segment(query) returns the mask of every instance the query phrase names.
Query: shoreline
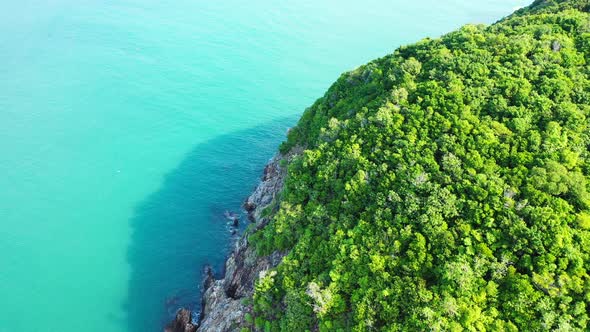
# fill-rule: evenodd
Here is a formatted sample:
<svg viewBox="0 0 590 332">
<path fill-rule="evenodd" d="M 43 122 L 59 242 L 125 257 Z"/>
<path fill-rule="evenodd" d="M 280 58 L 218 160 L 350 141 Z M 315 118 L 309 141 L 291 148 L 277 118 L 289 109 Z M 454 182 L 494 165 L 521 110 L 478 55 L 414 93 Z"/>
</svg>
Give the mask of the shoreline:
<svg viewBox="0 0 590 332">
<path fill-rule="evenodd" d="M 266 165 L 259 183 L 244 202 L 243 207 L 247 213 L 247 217 L 250 222 L 249 226 L 235 242 L 234 247 L 226 258 L 220 279 L 215 279 L 213 269 L 209 266 L 204 266 L 204 274 L 201 303 L 201 309 L 197 318 L 190 309 L 180 308 L 175 317 L 164 329 L 165 332 L 228 331 L 238 330 L 245 323 L 244 318 L 246 313 L 252 313 L 252 306 L 241 300 L 249 298 L 253 294 L 255 281 L 260 274 L 278 265 L 287 252 L 274 252 L 270 255 L 259 257 L 248 241 L 250 235 L 266 226 L 271 219 L 267 216 L 262 217 L 262 212 L 268 207 L 277 204 L 277 199 L 283 188 L 285 176 L 287 172 L 286 166 L 280 166 L 284 161 L 288 162 L 296 155 L 301 152 L 299 148 L 284 155 L 277 152 Z"/>
</svg>

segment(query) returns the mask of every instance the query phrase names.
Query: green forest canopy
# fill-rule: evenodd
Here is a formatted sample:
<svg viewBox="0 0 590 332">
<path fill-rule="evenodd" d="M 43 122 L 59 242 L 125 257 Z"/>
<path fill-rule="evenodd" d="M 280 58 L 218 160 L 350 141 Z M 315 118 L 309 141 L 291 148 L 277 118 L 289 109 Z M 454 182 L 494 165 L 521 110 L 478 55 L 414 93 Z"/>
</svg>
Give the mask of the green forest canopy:
<svg viewBox="0 0 590 332">
<path fill-rule="evenodd" d="M 590 29 L 589 0 L 573 1 L 540 1 L 491 26 L 468 25 L 439 39 L 425 39 L 342 75 L 325 94 L 308 109 L 281 147 L 283 153 L 298 145 L 306 150 L 288 165 L 288 177 L 281 197 L 276 201 L 270 225 L 250 237 L 260 255 L 279 250 L 290 250 L 280 265 L 257 281 L 251 328 L 288 331 L 321 330 L 453 331 L 586 330 L 589 324 L 590 296 L 590 196 L 588 192 L 590 131 Z"/>
</svg>

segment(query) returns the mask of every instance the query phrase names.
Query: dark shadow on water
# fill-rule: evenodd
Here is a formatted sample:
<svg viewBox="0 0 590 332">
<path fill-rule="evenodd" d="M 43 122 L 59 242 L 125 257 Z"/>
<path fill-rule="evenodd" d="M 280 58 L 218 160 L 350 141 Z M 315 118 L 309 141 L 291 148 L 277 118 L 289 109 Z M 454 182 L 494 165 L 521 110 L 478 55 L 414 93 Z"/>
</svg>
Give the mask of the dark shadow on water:
<svg viewBox="0 0 590 332">
<path fill-rule="evenodd" d="M 186 306 L 199 311 L 202 271 L 205 264 L 211 264 L 216 271 L 220 271 L 231 244 L 231 227 L 224 215 L 225 210 L 243 214 L 241 203 L 258 182 L 265 164 L 276 151 L 279 142 L 283 140 L 288 127 L 295 124 L 297 118 L 289 117 L 245 130 L 221 136 L 195 147 L 176 168 L 166 176 L 159 190 L 153 193 L 138 205 L 130 222 L 132 229 L 132 237 L 128 252 L 128 261 L 131 269 L 126 307 L 128 332 L 162 331 L 163 326 L 172 318 L 178 308 Z M 244 215 L 241 219 L 241 228 L 246 227 L 247 221 Z"/>
</svg>

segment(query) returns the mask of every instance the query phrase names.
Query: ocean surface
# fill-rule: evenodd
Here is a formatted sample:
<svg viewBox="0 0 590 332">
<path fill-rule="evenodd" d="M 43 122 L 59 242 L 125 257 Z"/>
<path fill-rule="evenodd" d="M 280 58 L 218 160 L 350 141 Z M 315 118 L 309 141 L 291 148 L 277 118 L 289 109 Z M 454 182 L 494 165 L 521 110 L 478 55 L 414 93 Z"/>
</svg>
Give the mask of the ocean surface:
<svg viewBox="0 0 590 332">
<path fill-rule="evenodd" d="M 233 238 L 224 211 L 242 212 L 239 205 L 256 185 L 265 163 L 300 115 L 341 73 L 394 50 L 397 46 L 448 32 L 466 23 L 491 23 L 532 0 L 479 0 L 353 1 L 319 0 L 284 1 L 190 0 L 165 1 L 143 0 L 8 0 L 0 2 L 0 332 L 60 331 L 158 331 L 181 305 L 199 309 L 199 290 L 203 265 L 210 264 L 219 272 Z"/>
</svg>

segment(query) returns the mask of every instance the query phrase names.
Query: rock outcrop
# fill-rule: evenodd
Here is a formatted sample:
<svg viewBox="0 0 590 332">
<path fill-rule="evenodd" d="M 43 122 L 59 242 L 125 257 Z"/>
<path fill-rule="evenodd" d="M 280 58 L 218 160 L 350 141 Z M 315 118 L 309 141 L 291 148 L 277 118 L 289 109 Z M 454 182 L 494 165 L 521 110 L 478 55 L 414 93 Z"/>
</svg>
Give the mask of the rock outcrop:
<svg viewBox="0 0 590 332">
<path fill-rule="evenodd" d="M 236 244 L 234 249 L 226 261 L 224 279 L 206 281 L 200 325 L 197 330 L 201 332 L 210 331 L 235 331 L 245 324 L 244 319 L 246 313 L 251 311 L 251 307 L 246 302 L 242 300 L 251 296 L 254 289 L 254 284 L 260 273 L 276 266 L 284 256 L 284 253 L 275 252 L 271 255 L 259 257 L 253 247 L 249 245 L 248 239 L 250 234 L 268 223 L 268 218 L 263 217 L 263 210 L 270 208 L 283 187 L 286 170 L 281 166 L 281 162 L 285 157 L 277 154 L 266 166 L 260 183 L 244 203 L 244 207 L 247 211 L 249 219 L 255 224 Z"/>
<path fill-rule="evenodd" d="M 178 311 L 178 312 L 174 321 L 173 321 L 165 328 L 164 332 L 194 332 L 198 329 L 192 322 L 192 314 L 190 310 L 186 309 L 182 309 Z"/>
<path fill-rule="evenodd" d="M 282 252 L 275 252 L 267 256 L 258 256 L 254 248 L 248 243 L 249 235 L 266 225 L 269 219 L 266 215 L 278 206 L 276 200 L 283 187 L 286 171 L 285 167 L 281 166 L 282 161 L 286 162 L 299 151 L 294 151 L 286 155 L 277 154 L 266 166 L 260 183 L 244 203 L 244 207 L 248 213 L 248 217 L 254 224 L 237 242 L 225 265 L 225 273 L 223 279 L 215 280 L 212 271 L 207 267 L 200 321 L 196 330 L 200 332 L 213 331 L 217 332 L 236 331 L 245 324 L 245 314 L 252 311 L 249 301 L 243 301 L 252 295 L 255 282 L 261 273 L 278 265 L 286 253 Z M 180 330 L 175 328 L 185 326 L 186 322 L 186 309 L 181 309 L 178 314 L 175 321 L 171 323 L 166 332 L 186 332 L 194 330 Z"/>
</svg>

